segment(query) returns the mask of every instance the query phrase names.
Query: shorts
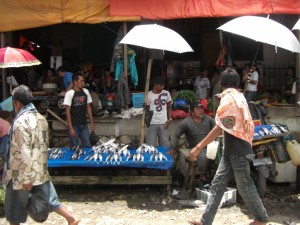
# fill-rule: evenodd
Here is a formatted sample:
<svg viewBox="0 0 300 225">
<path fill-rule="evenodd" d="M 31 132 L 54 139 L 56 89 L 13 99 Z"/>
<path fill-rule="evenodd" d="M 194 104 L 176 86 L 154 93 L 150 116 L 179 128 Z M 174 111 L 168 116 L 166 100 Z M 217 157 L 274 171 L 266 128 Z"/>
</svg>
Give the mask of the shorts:
<svg viewBox="0 0 300 225">
<path fill-rule="evenodd" d="M 48 181 L 40 185 L 33 186 L 32 190 L 30 191 L 17 190 L 13 190 L 13 185 L 11 180 L 6 188 L 5 203 L 5 214 L 6 220 L 13 224 L 24 223 L 26 222 L 28 215 L 26 211 L 26 205 L 27 207 L 29 197 L 31 192 L 43 192 L 49 200 L 49 212 L 55 211 L 61 207 L 61 203 L 60 203 L 55 189 L 51 181 Z"/>
</svg>

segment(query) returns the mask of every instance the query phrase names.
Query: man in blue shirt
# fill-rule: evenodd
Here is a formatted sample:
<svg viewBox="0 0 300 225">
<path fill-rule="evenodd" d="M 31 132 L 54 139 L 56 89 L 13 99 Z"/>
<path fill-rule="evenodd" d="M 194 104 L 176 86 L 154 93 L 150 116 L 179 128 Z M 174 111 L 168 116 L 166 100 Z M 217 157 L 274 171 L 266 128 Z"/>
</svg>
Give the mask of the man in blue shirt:
<svg viewBox="0 0 300 225">
<path fill-rule="evenodd" d="M 64 67 L 63 68 L 62 66 L 57 69 L 59 77 L 59 78 L 63 79 L 64 89 L 66 91 L 68 91 L 73 88 L 73 84 L 72 79 L 73 75 L 72 73 L 67 71 Z"/>
</svg>

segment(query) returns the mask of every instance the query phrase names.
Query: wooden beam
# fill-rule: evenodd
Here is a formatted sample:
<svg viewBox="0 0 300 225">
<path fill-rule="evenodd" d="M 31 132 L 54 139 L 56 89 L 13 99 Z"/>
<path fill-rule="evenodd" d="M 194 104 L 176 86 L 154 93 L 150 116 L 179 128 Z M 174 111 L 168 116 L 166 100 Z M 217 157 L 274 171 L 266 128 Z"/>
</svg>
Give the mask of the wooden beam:
<svg viewBox="0 0 300 225">
<path fill-rule="evenodd" d="M 166 185 L 170 185 L 172 182 L 172 177 L 170 173 L 166 176 L 51 176 L 51 179 L 54 184 L 61 185 L 80 185 L 103 184 L 108 185 L 106 184 L 113 185 Z"/>
</svg>

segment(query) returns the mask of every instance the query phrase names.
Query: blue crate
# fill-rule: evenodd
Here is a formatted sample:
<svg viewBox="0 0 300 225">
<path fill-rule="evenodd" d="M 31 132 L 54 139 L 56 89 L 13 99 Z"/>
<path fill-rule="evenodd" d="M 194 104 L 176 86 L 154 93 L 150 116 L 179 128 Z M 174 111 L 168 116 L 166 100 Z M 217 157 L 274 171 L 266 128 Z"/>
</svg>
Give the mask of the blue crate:
<svg viewBox="0 0 300 225">
<path fill-rule="evenodd" d="M 134 108 L 142 108 L 144 103 L 144 93 L 132 93 L 132 104 Z"/>
</svg>

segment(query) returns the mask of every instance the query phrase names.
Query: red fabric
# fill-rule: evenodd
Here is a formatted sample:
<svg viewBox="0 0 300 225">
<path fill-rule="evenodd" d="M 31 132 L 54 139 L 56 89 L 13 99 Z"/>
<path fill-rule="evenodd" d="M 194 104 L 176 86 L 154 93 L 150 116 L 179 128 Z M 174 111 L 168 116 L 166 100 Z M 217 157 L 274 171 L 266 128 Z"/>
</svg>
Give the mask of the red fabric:
<svg viewBox="0 0 300 225">
<path fill-rule="evenodd" d="M 236 16 L 262 14 L 300 14 L 300 0 L 253 0 L 249 1 L 245 0 L 149 0 L 110 0 L 110 16 L 140 16 L 145 19 L 169 19 L 182 18 L 205 17 L 219 17 Z"/>
</svg>

